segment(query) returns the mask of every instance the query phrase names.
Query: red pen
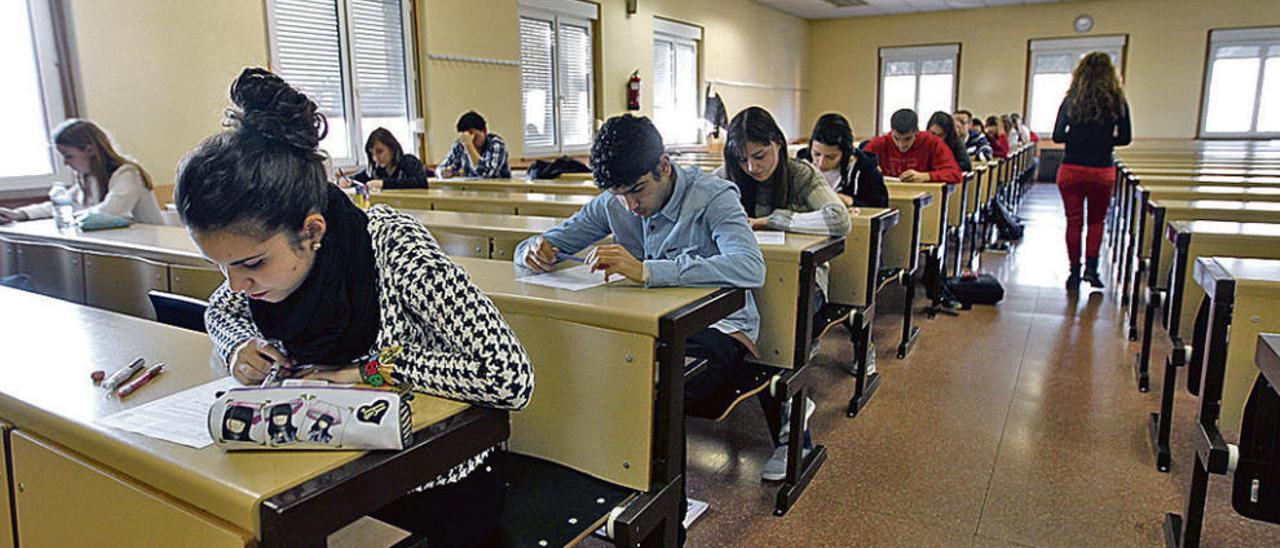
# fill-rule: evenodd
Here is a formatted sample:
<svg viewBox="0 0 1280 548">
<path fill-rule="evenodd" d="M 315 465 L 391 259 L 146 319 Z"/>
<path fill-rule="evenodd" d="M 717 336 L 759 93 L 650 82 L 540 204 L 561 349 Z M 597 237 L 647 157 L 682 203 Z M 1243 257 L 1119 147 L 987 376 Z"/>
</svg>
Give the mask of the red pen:
<svg viewBox="0 0 1280 548">
<path fill-rule="evenodd" d="M 125 398 L 163 372 L 165 365 L 163 362 L 149 368 L 149 369 L 139 377 L 119 389 L 115 393 L 116 397 L 121 398 Z"/>
</svg>

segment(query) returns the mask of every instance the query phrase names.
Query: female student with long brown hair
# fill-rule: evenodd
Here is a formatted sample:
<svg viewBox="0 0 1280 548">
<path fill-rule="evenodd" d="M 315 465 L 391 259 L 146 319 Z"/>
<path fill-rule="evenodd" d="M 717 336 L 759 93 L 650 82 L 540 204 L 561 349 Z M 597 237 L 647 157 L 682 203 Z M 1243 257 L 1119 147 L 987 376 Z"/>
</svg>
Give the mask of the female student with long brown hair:
<svg viewBox="0 0 1280 548">
<path fill-rule="evenodd" d="M 1074 70 L 1070 87 L 1059 109 L 1053 135 L 1053 142 L 1065 144 L 1065 151 L 1057 180 L 1067 217 L 1066 240 L 1069 263 L 1069 275 L 1066 285 L 1069 290 L 1077 289 L 1082 278 L 1080 268 L 1082 226 L 1085 222 L 1087 201 L 1087 234 L 1083 279 L 1096 288 L 1104 287 L 1098 272 L 1099 250 L 1104 230 L 1103 223 L 1115 177 L 1112 155 L 1114 147 L 1130 144 L 1132 137 L 1129 110 L 1118 75 L 1109 55 L 1101 52 L 1092 52 L 1084 57 Z"/>
<path fill-rule="evenodd" d="M 118 153 L 107 135 L 99 126 L 87 120 L 71 119 L 59 125 L 53 132 L 53 141 L 65 164 L 73 170 L 77 184 L 72 189 L 75 208 L 121 216 L 140 223 L 164 224 L 160 206 L 154 194 L 150 175 L 136 162 Z M 53 217 L 54 210 L 52 202 L 45 202 L 14 209 L 0 208 L 0 223 Z"/>
</svg>

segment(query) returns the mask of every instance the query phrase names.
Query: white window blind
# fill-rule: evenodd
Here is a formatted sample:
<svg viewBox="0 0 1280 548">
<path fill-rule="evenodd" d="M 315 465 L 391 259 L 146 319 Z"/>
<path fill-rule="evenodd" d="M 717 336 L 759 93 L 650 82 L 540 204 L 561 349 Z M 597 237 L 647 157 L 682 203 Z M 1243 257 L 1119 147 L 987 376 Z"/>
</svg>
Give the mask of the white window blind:
<svg viewBox="0 0 1280 548">
<path fill-rule="evenodd" d="M 1080 59 L 1090 52 L 1097 51 L 1107 53 L 1119 71 L 1122 67 L 1125 36 L 1103 36 L 1096 37 L 1038 40 L 1032 40 L 1029 45 L 1031 59 L 1027 85 L 1028 97 L 1026 122 L 1035 132 L 1045 134 L 1052 133 L 1058 110 L 1070 86 L 1072 72 Z"/>
<path fill-rule="evenodd" d="M 594 57 L 592 20 L 597 16 L 594 4 L 572 0 L 539 0 L 522 2 L 520 21 L 521 67 L 521 96 L 524 126 L 524 146 L 527 153 L 579 152 L 589 149 L 594 135 Z"/>
<path fill-rule="evenodd" d="M 9 77 L 0 92 L 0 120 L 4 120 L 4 130 L 0 132 L 0 191 L 30 189 L 47 187 L 59 174 L 62 164 L 51 143 L 51 128 L 65 119 L 49 5 L 42 0 L 0 2 L 0 52 L 0 71 Z"/>
<path fill-rule="evenodd" d="M 1202 109 L 1201 132 L 1203 136 L 1250 138 L 1280 138 L 1280 27 L 1211 31 L 1208 68 Z"/>
<path fill-rule="evenodd" d="M 408 3 L 401 0 L 269 0 L 268 7 L 273 71 L 309 96 L 328 119 L 329 131 L 321 146 L 338 165 L 355 165 L 365 160 L 364 143 L 368 134 L 378 127 L 385 127 L 393 133 L 407 152 L 417 151 L 416 75 L 413 69 L 412 48 L 406 37 Z"/>
<path fill-rule="evenodd" d="M 384 127 L 392 132 L 403 146 L 414 143 L 411 127 L 409 81 L 406 72 L 407 61 L 405 53 L 411 50 L 411 44 L 405 40 L 405 25 L 400 0 L 350 0 L 353 59 L 356 78 L 358 103 L 360 107 L 362 142 L 375 128 Z"/>
<path fill-rule="evenodd" d="M 886 48 L 880 50 L 881 63 L 879 132 L 888 131 L 892 114 L 903 108 L 915 110 L 920 120 L 926 120 L 935 111 L 953 112 L 955 105 L 956 73 L 959 50 L 959 44 Z"/>
<path fill-rule="evenodd" d="M 701 38 L 701 29 L 692 26 L 655 18 L 654 57 L 654 90 L 653 94 L 654 122 L 662 135 L 666 145 L 694 144 L 700 141 L 700 129 L 698 81 L 698 42 Z"/>
</svg>

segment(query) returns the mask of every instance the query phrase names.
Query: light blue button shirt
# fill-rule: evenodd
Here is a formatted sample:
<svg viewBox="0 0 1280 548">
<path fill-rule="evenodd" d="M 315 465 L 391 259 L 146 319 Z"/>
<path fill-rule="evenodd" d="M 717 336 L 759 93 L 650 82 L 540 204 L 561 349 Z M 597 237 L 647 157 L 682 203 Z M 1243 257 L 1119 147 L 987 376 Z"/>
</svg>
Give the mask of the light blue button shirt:
<svg viewBox="0 0 1280 548">
<path fill-rule="evenodd" d="M 764 286 L 765 266 L 762 253 L 749 225 L 736 188 L 733 184 L 694 167 L 682 167 L 672 163 L 675 185 L 672 196 L 660 212 L 644 218 L 629 211 L 623 203 L 609 192 L 602 192 L 569 219 L 542 235 L 550 244 L 567 253 L 576 253 L 610 234 L 614 235 L 614 241 L 644 263 L 649 274 L 648 287 L 698 286 L 756 288 Z M 711 326 L 726 334 L 741 331 L 754 342 L 759 336 L 759 315 L 752 294 L 747 291 L 746 306 Z M 522 264 L 526 253 L 533 244 L 534 237 L 519 244 L 514 254 L 518 275 L 528 275 L 534 272 Z"/>
</svg>

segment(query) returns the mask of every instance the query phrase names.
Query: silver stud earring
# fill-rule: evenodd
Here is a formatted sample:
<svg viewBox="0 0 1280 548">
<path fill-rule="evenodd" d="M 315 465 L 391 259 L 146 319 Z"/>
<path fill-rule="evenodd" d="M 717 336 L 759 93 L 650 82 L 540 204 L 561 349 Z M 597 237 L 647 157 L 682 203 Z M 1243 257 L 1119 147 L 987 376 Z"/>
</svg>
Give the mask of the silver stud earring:
<svg viewBox="0 0 1280 548">
<path fill-rule="evenodd" d="M 321 249 L 322 245 L 320 242 L 316 242 L 311 245 L 313 251 L 317 251 Z"/>
</svg>

